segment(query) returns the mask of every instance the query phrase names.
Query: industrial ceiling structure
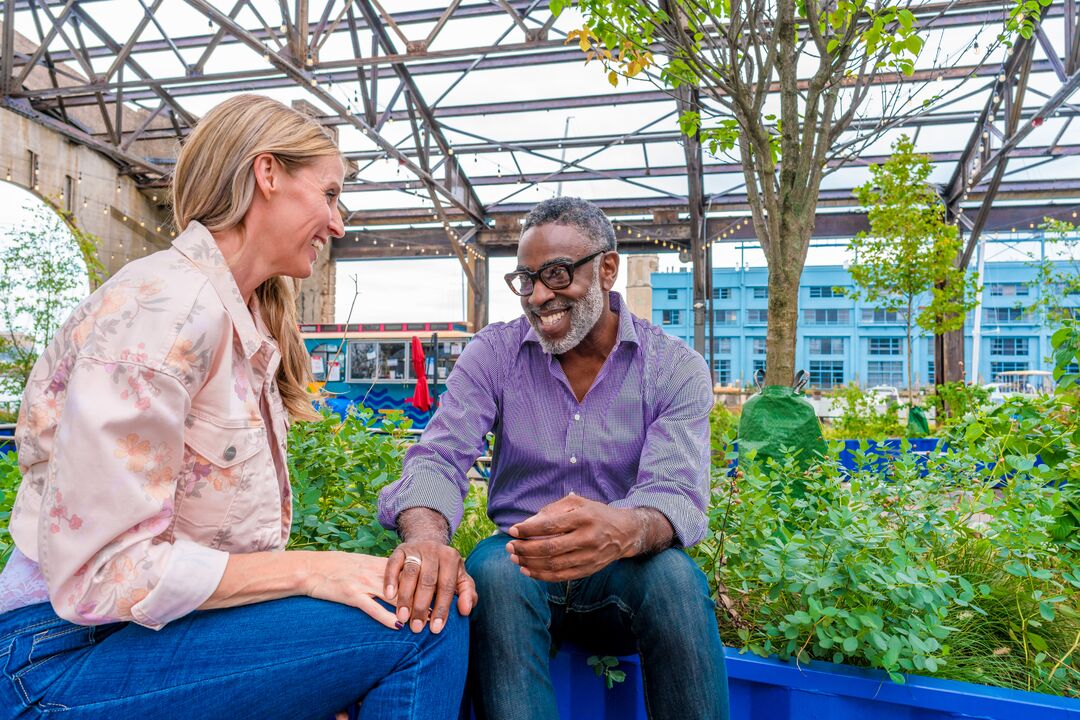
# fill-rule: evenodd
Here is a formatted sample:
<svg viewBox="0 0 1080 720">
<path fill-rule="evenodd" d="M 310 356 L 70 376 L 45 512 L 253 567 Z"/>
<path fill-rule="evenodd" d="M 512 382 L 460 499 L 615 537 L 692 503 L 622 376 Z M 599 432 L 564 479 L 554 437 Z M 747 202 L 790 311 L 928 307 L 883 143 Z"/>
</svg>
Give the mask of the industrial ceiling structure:
<svg viewBox="0 0 1080 720">
<path fill-rule="evenodd" d="M 514 252 L 520 219 L 535 202 L 560 193 L 594 200 L 611 215 L 625 251 L 689 250 L 688 207 L 704 207 L 706 243 L 752 240 L 742 169 L 736 156 L 706 157 L 696 178 L 689 178 L 674 93 L 648 78 L 611 87 L 596 63 L 588 64 L 567 33 L 583 23 L 573 8 L 553 17 L 545 0 L 5 0 L 0 3 L 0 103 L 106 155 L 148 191 L 166 186 L 176 149 L 201 114 L 230 93 L 259 92 L 305 108 L 335 130 L 352 167 L 342 200 L 348 234 L 333 244 L 334 259 L 457 255 L 475 296 L 486 293 L 486 257 Z M 1048 214 L 1061 216 L 1080 208 L 1079 105 L 1069 101 L 1080 85 L 1080 35 L 1076 0 L 1054 0 L 1032 37 L 1010 47 L 997 41 L 1011 1 L 956 0 L 923 4 L 916 13 L 928 40 L 911 77 L 883 73 L 836 155 L 821 192 L 815 238 L 847 238 L 867 225 L 851 189 L 865 181 L 869 164 L 883 161 L 900 132 L 914 137 L 917 150 L 931 156 L 943 198 L 967 236 L 966 262 L 980 233 L 1033 226 Z"/>
</svg>

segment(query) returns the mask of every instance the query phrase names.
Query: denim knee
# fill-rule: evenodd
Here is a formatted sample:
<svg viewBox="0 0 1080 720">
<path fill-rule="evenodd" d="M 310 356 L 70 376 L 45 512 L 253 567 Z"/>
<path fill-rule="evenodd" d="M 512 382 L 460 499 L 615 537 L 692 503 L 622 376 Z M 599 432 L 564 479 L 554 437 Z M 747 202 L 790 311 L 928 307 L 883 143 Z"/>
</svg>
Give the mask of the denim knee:
<svg viewBox="0 0 1080 720">
<path fill-rule="evenodd" d="M 707 581 L 704 574 L 687 554 L 679 549 L 668 549 L 654 556 L 634 562 L 623 564 L 632 576 L 623 586 L 629 588 L 633 594 L 638 596 L 636 604 L 642 611 L 679 614 L 706 609 L 711 613 L 714 607 Z"/>
</svg>

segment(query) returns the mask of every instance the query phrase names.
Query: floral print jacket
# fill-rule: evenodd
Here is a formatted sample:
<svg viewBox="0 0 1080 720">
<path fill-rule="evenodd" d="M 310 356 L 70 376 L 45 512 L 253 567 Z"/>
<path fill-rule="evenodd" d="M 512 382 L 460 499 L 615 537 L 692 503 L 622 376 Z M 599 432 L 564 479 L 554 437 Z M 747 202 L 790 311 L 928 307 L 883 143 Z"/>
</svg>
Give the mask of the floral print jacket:
<svg viewBox="0 0 1080 720">
<path fill-rule="evenodd" d="M 281 354 L 261 321 L 257 306 L 246 306 L 229 269 L 207 228 L 193 221 L 169 249 L 130 263 L 80 304 L 36 364 L 24 395 L 16 433 L 22 481 L 9 524 L 17 549 L 0 580 L 0 612 L 49 599 L 59 616 L 83 626 L 129 620 L 155 630 L 197 608 L 213 593 L 223 575 L 229 554 L 282 549 L 291 526 L 291 499 L 284 461 L 287 417 L 274 380 Z"/>
</svg>

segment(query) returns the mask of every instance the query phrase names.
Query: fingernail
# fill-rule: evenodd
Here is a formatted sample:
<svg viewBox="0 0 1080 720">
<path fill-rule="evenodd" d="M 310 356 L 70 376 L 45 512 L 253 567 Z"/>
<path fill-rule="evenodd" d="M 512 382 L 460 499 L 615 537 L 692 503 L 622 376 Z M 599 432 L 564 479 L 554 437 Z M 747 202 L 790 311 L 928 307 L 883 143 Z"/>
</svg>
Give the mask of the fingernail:
<svg viewBox="0 0 1080 720">
<path fill-rule="evenodd" d="M 419 620 L 413 620 L 410 625 L 411 630 L 415 633 L 419 633 L 423 629 L 424 625 L 423 621 Z"/>
<path fill-rule="evenodd" d="M 444 625 L 444 622 L 442 618 L 436 618 L 431 624 L 431 629 L 432 633 L 437 634 L 441 631 Z"/>
<path fill-rule="evenodd" d="M 410 614 L 410 610 L 407 608 L 399 608 L 396 614 L 399 619 L 402 623 L 408 621 Z"/>
<path fill-rule="evenodd" d="M 511 561 L 515 564 L 516 564 L 520 565 L 520 561 L 519 557 L 511 553 L 510 557 Z"/>
<path fill-rule="evenodd" d="M 394 597 L 396 593 L 396 589 L 394 585 L 386 585 L 386 594 L 388 598 Z"/>
<path fill-rule="evenodd" d="M 403 628 L 404 624 L 400 621 L 396 621 L 395 624 L 395 629 L 399 630 Z"/>
<path fill-rule="evenodd" d="M 528 569 L 522 566 L 520 569 L 521 569 L 522 574 L 528 577 L 532 577 Z"/>
</svg>

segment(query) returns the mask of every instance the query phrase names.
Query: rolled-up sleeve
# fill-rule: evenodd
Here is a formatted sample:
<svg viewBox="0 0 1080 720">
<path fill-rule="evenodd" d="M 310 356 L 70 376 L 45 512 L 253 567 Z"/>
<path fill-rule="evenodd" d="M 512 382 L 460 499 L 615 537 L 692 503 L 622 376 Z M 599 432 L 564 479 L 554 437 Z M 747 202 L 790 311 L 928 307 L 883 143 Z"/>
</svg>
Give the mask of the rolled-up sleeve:
<svg viewBox="0 0 1080 720">
<path fill-rule="evenodd" d="M 671 372 L 657 389 L 658 413 L 647 429 L 635 483 L 626 497 L 610 503 L 617 508 L 647 507 L 656 509 L 666 517 L 673 527 L 678 544 L 684 547 L 692 546 L 704 538 L 707 525 L 706 511 L 710 489 L 710 449 L 709 416 L 713 403 L 711 379 L 707 366 L 700 355 L 686 350 L 670 364 Z"/>
<path fill-rule="evenodd" d="M 477 335 L 469 342 L 448 378 L 445 391 L 440 396 L 440 405 L 418 442 L 407 451 L 400 479 L 388 486 L 380 493 L 378 514 L 381 524 L 388 529 L 396 529 L 397 519 L 401 512 L 414 507 L 424 507 L 437 511 L 446 518 L 452 535 L 461 521 L 468 487 L 467 471 L 484 450 L 485 435 L 493 428 L 496 419 L 500 361 L 498 350 L 485 336 Z"/>
<path fill-rule="evenodd" d="M 53 453 L 46 474 L 38 542 L 40 564 L 57 615 L 83 626 L 128 620 L 155 630 L 197 608 L 214 592 L 224 572 L 229 554 L 190 541 L 170 539 L 177 485 L 184 466 L 184 420 L 190 407 L 190 395 L 179 379 L 136 363 L 108 363 L 82 358 L 73 367 Z"/>
</svg>

